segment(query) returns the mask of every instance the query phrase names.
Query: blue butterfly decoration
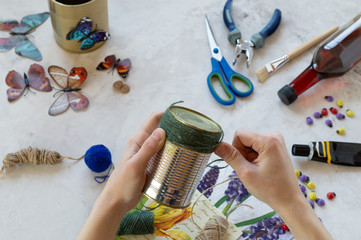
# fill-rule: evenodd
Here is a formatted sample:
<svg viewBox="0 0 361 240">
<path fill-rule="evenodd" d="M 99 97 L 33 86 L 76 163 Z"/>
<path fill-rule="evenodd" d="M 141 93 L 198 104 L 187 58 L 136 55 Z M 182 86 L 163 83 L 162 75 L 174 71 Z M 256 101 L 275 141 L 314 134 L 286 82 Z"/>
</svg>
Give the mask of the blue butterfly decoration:
<svg viewBox="0 0 361 240">
<path fill-rule="evenodd" d="M 38 61 L 42 60 L 41 54 L 35 45 L 27 38 L 27 34 L 31 33 L 33 30 L 47 20 L 49 16 L 49 12 L 42 12 L 44 13 L 35 14 L 26 16 L 21 19 L 20 23 L 16 20 L 12 19 L 4 20 L 0 20 L 0 30 L 6 31 L 10 31 L 10 37 L 6 38 L 0 38 L 0 52 L 8 51 L 15 47 L 15 51 L 18 55 L 30 58 Z"/>
<path fill-rule="evenodd" d="M 96 31 L 98 30 L 91 31 L 92 27 L 92 20 L 88 17 L 83 17 L 79 22 L 76 27 L 77 28 L 73 29 L 67 34 L 66 39 L 69 40 L 74 40 L 78 39 L 81 44 L 80 49 L 82 50 L 86 50 L 92 48 L 95 44 L 99 42 L 108 40 L 110 38 L 110 34 L 108 32 L 102 31 Z"/>
</svg>

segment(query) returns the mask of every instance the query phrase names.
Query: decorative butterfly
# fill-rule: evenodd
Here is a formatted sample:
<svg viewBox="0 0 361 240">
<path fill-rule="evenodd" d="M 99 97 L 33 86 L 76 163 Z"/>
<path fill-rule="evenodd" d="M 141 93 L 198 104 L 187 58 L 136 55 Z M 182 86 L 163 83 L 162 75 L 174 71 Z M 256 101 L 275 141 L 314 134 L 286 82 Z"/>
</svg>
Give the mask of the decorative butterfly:
<svg viewBox="0 0 361 240">
<path fill-rule="evenodd" d="M 23 77 L 17 72 L 13 70 L 8 73 L 6 77 L 6 84 L 10 87 L 7 91 L 8 101 L 11 102 L 15 100 L 21 96 L 25 89 L 29 90 L 29 86 L 33 88 L 40 91 L 49 92 L 52 90 L 49 80 L 45 75 L 45 72 L 42 66 L 37 64 L 32 64 L 29 69 L 27 74 L 24 73 Z"/>
<path fill-rule="evenodd" d="M 70 107 L 75 111 L 84 109 L 88 106 L 89 102 L 88 98 L 80 93 L 81 88 L 79 88 L 82 83 L 86 80 L 87 76 L 87 72 L 85 68 L 81 67 L 76 67 L 72 68 L 69 75 L 66 70 L 61 67 L 52 65 L 48 68 L 48 72 L 52 78 L 62 90 L 59 90 L 54 96 L 59 93 L 60 93 L 59 97 L 56 99 L 49 109 L 48 114 L 54 116 L 58 115 L 64 112 Z"/>
<path fill-rule="evenodd" d="M 131 67 L 131 62 L 129 58 L 124 59 L 122 60 L 119 58 L 117 59 L 114 54 L 109 56 L 105 57 L 104 62 L 99 63 L 99 64 L 96 69 L 97 70 L 103 70 L 110 69 L 110 72 L 112 72 L 116 69 L 118 73 L 121 77 L 126 78 L 128 74 Z"/>
<path fill-rule="evenodd" d="M 10 31 L 11 37 L 7 38 L 0 38 L 0 51 L 10 51 L 15 45 L 15 50 L 16 54 L 33 59 L 38 61 L 42 60 L 41 54 L 35 45 L 28 39 L 26 35 L 33 31 L 37 27 L 43 23 L 49 16 L 49 12 L 42 12 L 44 13 L 35 14 L 26 16 L 21 19 L 20 23 L 16 20 L 11 19 L 7 20 L 0 20 L 0 30 Z"/>
<path fill-rule="evenodd" d="M 79 22 L 76 27 L 77 28 L 73 29 L 69 32 L 68 33 L 66 37 L 67 40 L 74 40 L 78 39 L 81 44 L 80 49 L 82 50 L 86 50 L 92 48 L 95 44 L 99 42 L 108 40 L 110 38 L 110 34 L 108 32 L 102 31 L 96 31 L 98 30 L 91 31 L 92 27 L 92 20 L 88 17 L 83 17 Z"/>
</svg>

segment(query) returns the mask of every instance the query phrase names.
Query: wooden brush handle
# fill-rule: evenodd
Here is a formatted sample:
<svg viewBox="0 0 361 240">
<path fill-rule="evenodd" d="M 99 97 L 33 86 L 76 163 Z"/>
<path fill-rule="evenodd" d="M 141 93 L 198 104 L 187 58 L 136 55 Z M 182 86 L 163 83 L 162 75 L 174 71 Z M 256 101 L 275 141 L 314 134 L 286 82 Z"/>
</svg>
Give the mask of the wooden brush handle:
<svg viewBox="0 0 361 240">
<path fill-rule="evenodd" d="M 287 54 L 290 60 L 302 53 L 311 47 L 315 45 L 328 37 L 336 31 L 338 30 L 338 26 L 336 26 L 332 28 L 316 37 L 304 43 L 289 53 Z"/>
</svg>

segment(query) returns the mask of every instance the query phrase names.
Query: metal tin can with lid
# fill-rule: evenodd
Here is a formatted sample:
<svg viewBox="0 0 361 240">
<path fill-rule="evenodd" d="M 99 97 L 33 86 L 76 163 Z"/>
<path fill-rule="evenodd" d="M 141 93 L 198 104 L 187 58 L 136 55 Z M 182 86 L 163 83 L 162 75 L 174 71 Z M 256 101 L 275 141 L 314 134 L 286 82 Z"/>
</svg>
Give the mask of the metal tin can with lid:
<svg viewBox="0 0 361 240">
<path fill-rule="evenodd" d="M 149 161 L 146 169 L 147 175 L 147 181 L 143 192 L 149 197 L 161 204 L 176 208 L 184 208 L 189 206 L 196 187 L 199 183 L 209 159 L 214 149 L 220 142 L 223 136 L 222 128 L 213 120 L 202 114 L 187 108 L 176 106 L 171 106 L 166 111 L 159 126 L 164 129 L 167 135 L 166 141 L 164 147 Z"/>
</svg>

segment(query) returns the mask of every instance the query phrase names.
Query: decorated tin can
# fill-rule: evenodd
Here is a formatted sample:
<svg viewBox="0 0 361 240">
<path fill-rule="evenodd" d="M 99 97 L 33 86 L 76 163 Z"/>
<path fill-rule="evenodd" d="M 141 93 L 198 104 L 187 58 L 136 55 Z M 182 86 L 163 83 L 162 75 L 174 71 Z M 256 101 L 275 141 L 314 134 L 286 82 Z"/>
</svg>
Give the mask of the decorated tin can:
<svg viewBox="0 0 361 240">
<path fill-rule="evenodd" d="M 69 51 L 81 53 L 92 51 L 100 47 L 110 37 L 108 23 L 108 13 L 107 0 L 48 0 L 52 25 L 56 42 L 63 48 Z"/>
<path fill-rule="evenodd" d="M 164 205 L 176 208 L 184 208 L 190 205 L 193 194 L 202 176 L 209 159 L 215 148 L 220 142 L 223 136 L 222 128 L 215 122 L 206 116 L 193 110 L 177 106 L 171 106 L 166 111 L 159 126 L 164 129 L 167 135 L 166 141 L 164 147 L 149 161 L 146 169 L 147 175 L 147 181 L 143 192 L 152 199 Z"/>
</svg>

